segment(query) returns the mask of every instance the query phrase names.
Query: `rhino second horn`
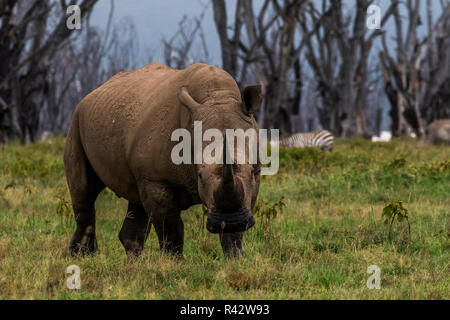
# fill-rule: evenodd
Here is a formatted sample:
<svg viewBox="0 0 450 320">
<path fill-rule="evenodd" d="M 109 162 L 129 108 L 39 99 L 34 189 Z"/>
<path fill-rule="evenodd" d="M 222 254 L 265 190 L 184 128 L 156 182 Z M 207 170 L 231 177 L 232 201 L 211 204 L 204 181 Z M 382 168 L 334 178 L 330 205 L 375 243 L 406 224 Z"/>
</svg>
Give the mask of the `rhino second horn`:
<svg viewBox="0 0 450 320">
<path fill-rule="evenodd" d="M 190 94 L 189 93 L 186 87 L 185 88 L 184 86 L 180 88 L 178 95 L 178 97 L 181 103 L 187 107 L 191 112 L 198 112 L 198 111 L 202 106 L 201 104 L 194 100 Z"/>
</svg>

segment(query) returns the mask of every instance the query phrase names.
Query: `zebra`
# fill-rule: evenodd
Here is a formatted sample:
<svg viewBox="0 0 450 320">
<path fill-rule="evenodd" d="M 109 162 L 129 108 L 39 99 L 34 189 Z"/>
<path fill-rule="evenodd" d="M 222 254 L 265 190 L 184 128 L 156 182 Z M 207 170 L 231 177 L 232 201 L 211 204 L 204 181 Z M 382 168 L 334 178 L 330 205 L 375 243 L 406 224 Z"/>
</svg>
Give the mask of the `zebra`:
<svg viewBox="0 0 450 320">
<path fill-rule="evenodd" d="M 332 151 L 334 138 L 330 132 L 326 130 L 321 130 L 317 131 L 302 133 L 296 133 L 286 137 L 280 139 L 279 144 L 280 146 L 285 147 L 301 148 L 308 147 L 316 147 L 322 150 L 327 152 Z"/>
</svg>

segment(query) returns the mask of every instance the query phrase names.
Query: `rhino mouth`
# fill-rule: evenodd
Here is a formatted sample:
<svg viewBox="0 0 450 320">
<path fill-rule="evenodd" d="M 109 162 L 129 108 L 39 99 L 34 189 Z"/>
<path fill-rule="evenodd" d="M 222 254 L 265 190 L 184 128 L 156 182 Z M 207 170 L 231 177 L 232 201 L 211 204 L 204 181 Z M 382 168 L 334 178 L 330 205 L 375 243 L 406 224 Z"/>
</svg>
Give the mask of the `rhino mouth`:
<svg viewBox="0 0 450 320">
<path fill-rule="evenodd" d="M 212 233 L 228 233 L 241 232 L 245 231 L 254 226 L 255 222 L 254 218 L 250 211 L 246 209 L 242 209 L 238 211 L 233 213 L 229 213 L 209 212 L 206 225 L 207 230 Z"/>
</svg>

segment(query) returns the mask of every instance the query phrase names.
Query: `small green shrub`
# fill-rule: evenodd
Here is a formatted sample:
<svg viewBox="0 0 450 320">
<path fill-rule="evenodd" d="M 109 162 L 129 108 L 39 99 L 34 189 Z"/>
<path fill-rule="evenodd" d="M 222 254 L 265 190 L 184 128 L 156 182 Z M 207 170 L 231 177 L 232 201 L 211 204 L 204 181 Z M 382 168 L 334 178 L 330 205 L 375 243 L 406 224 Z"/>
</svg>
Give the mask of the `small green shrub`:
<svg viewBox="0 0 450 320">
<path fill-rule="evenodd" d="M 278 201 L 274 203 L 270 203 L 266 201 L 262 200 L 257 201 L 254 208 L 252 213 L 256 217 L 260 217 L 261 221 L 261 228 L 265 234 L 269 232 L 270 224 L 279 214 L 281 214 L 286 205 L 284 201 L 284 197 L 281 197 Z"/>
<path fill-rule="evenodd" d="M 408 230 L 409 240 L 411 237 L 410 225 L 408 217 L 408 211 L 407 209 L 403 207 L 403 203 L 401 200 L 397 200 L 392 202 L 385 207 L 384 208 L 382 212 L 382 216 L 386 218 L 385 219 L 384 224 L 389 224 L 389 240 L 391 240 L 391 235 L 393 223 L 396 217 L 398 222 L 403 222 L 401 221 L 406 220 L 408 224 Z"/>
<path fill-rule="evenodd" d="M 70 198 L 67 193 L 67 189 L 60 189 L 56 190 L 55 194 L 54 194 L 57 201 L 56 213 L 61 219 L 62 220 L 70 216 L 72 211 Z"/>
</svg>

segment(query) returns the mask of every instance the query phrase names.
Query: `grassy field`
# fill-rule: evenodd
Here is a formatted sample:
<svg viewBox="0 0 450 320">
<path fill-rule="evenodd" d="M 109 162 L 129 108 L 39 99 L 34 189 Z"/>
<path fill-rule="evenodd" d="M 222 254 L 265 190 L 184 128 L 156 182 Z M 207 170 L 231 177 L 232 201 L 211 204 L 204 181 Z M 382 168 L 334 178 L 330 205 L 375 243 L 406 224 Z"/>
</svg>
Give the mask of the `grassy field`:
<svg viewBox="0 0 450 320">
<path fill-rule="evenodd" d="M 287 206 L 275 216 L 257 214 L 257 225 L 244 235 L 245 258 L 237 260 L 224 259 L 217 235 L 209 234 L 203 227 L 204 218 L 200 206 L 193 207 L 182 214 L 185 225 L 185 262 L 176 261 L 160 253 L 156 235 L 153 229 L 146 244 L 143 256 L 133 263 L 128 263 L 118 236 L 126 211 L 127 202 L 106 189 L 97 200 L 97 236 L 100 250 L 94 255 L 83 259 L 69 257 L 68 243 L 75 228 L 62 163 L 64 139 L 53 139 L 27 147 L 12 143 L 0 157 L 0 299 L 449 299 L 450 225 L 450 148 L 429 146 L 421 148 L 415 140 L 396 140 L 389 143 L 372 143 L 361 140 L 337 140 L 334 152 L 327 154 L 311 149 L 299 150 L 280 150 L 280 174 L 262 177 L 259 200 L 263 207 L 272 207 L 281 200 Z M 412 237 L 409 242 L 406 223 L 394 222 L 391 242 L 388 238 L 389 226 L 384 224 L 381 214 L 384 206 L 393 200 L 403 200 L 408 211 Z M 73 263 L 81 268 L 81 290 L 66 289 L 66 268 Z M 381 290 L 369 290 L 365 284 L 369 276 L 366 272 L 370 264 L 381 267 Z"/>
</svg>

